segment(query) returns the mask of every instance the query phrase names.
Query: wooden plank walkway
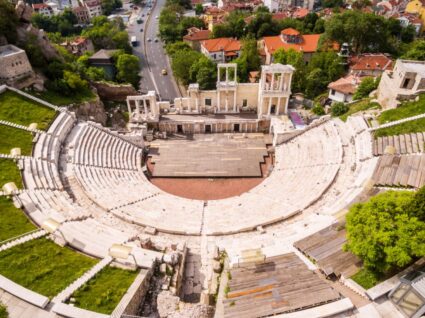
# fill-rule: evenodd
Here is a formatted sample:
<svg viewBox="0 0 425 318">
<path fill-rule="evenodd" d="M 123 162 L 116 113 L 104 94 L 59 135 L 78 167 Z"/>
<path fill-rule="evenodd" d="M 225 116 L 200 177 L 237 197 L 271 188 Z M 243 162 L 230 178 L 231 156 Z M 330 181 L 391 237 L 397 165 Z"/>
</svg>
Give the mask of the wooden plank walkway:
<svg viewBox="0 0 425 318">
<path fill-rule="evenodd" d="M 351 276 L 358 271 L 361 263 L 359 259 L 351 253 L 342 251 L 342 248 L 346 241 L 346 229 L 341 229 L 339 223 L 328 227 L 294 243 L 294 247 L 295 247 L 310 258 L 314 260 L 319 267 L 327 276 L 334 275 L 338 277 L 342 275 L 347 278 Z"/>
<path fill-rule="evenodd" d="M 334 301 L 341 298 L 340 294 L 316 274 L 308 269 L 304 263 L 297 257 L 295 253 L 291 253 L 268 258 L 264 262 L 258 263 L 246 263 L 240 264 L 238 268 L 234 268 L 230 270 L 231 278 L 228 283 L 229 290 L 227 297 L 224 301 L 224 317 L 262 317 L 292 311 L 303 309 Z"/>
</svg>

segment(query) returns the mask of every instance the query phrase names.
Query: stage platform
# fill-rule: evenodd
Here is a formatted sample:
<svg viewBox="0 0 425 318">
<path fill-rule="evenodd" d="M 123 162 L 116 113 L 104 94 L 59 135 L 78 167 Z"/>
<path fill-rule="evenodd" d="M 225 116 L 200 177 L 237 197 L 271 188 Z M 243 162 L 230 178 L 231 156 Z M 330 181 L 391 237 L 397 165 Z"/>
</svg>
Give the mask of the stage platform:
<svg viewBox="0 0 425 318">
<path fill-rule="evenodd" d="M 257 133 L 249 134 L 201 134 L 193 135 L 187 139 L 154 140 L 151 144 L 149 155 L 150 161 L 153 166 L 152 177 L 262 177 L 260 165 L 268 154 L 266 145 L 270 140 L 269 136 Z"/>
</svg>

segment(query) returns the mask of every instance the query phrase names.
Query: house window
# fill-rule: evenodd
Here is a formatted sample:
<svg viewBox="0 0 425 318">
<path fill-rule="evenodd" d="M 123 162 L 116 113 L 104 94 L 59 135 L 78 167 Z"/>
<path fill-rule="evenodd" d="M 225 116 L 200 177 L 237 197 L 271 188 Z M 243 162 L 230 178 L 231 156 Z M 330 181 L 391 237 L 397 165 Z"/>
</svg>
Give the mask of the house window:
<svg viewBox="0 0 425 318">
<path fill-rule="evenodd" d="M 243 99 L 242 104 L 243 107 L 246 107 L 247 105 L 247 99 Z"/>
<path fill-rule="evenodd" d="M 213 59 L 216 59 L 216 54 L 213 54 Z"/>
<path fill-rule="evenodd" d="M 207 106 L 211 106 L 211 99 L 210 98 L 206 98 L 205 101 L 205 105 Z"/>
<path fill-rule="evenodd" d="M 410 81 L 410 79 L 406 78 L 408 79 L 405 79 L 403 83 L 402 88 L 406 89 L 409 85 Z"/>
<path fill-rule="evenodd" d="M 331 91 L 331 95 L 335 95 L 336 92 L 333 88 Z"/>
</svg>

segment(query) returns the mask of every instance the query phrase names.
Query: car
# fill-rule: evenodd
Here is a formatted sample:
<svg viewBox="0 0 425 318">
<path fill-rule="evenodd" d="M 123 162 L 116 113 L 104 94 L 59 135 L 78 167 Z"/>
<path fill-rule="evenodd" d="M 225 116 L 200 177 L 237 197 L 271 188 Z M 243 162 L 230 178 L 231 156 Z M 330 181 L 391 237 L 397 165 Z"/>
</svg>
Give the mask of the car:
<svg viewBox="0 0 425 318">
<path fill-rule="evenodd" d="M 155 19 L 158 19 L 160 17 L 156 16 L 155 15 Z"/>
<path fill-rule="evenodd" d="M 146 41 L 151 42 L 151 39 L 149 38 L 146 39 L 148 40 Z"/>
<path fill-rule="evenodd" d="M 156 39 L 155 37 L 154 42 L 158 42 L 159 41 L 157 37 Z"/>
<path fill-rule="evenodd" d="M 161 74 L 165 76 L 166 74 L 167 76 L 167 70 L 166 69 L 162 69 Z"/>
<path fill-rule="evenodd" d="M 144 14 L 143 14 L 140 16 L 144 17 Z"/>
<path fill-rule="evenodd" d="M 143 28 L 142 29 L 141 27 L 140 32 L 143 32 Z"/>
</svg>

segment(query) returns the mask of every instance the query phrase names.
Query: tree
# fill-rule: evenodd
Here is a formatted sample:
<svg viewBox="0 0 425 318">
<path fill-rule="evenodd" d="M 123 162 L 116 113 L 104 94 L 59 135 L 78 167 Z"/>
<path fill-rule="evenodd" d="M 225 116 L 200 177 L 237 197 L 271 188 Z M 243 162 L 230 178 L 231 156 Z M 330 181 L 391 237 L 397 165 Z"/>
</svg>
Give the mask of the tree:
<svg viewBox="0 0 425 318">
<path fill-rule="evenodd" d="M 115 9 L 120 8 L 122 7 L 122 3 L 121 0 L 101 0 L 102 11 L 104 15 L 110 15 Z"/>
<path fill-rule="evenodd" d="M 9 43 L 16 43 L 17 37 L 16 28 L 18 24 L 18 18 L 15 11 L 14 7 L 10 1 L 6 0 L 0 0 L 0 36 L 5 36 Z"/>
<path fill-rule="evenodd" d="M 416 192 L 413 198 L 409 204 L 408 205 L 406 209 L 410 215 L 419 219 L 420 221 L 425 222 L 425 186 L 424 186 Z"/>
<path fill-rule="evenodd" d="M 403 59 L 420 60 L 424 61 L 425 59 L 425 40 L 418 40 L 414 42 L 413 42 L 410 48 L 402 57 Z"/>
<path fill-rule="evenodd" d="M 184 50 L 192 50 L 190 46 L 185 42 L 180 41 L 178 42 L 172 43 L 167 45 L 166 48 L 166 53 L 171 57 L 173 57 L 176 52 Z"/>
<path fill-rule="evenodd" d="M 196 15 L 201 15 L 204 11 L 203 7 L 201 3 L 198 3 L 197 5 L 196 3 L 195 10 Z"/>
<path fill-rule="evenodd" d="M 217 81 L 216 74 L 216 64 L 207 57 L 203 55 L 192 65 L 190 69 L 190 82 L 195 82 L 199 84 L 199 88 L 205 90 L 214 89 Z"/>
<path fill-rule="evenodd" d="M 122 82 L 126 82 L 131 84 L 135 87 L 138 88 L 138 83 L 140 79 L 139 75 L 140 67 L 139 60 L 136 56 L 124 53 L 120 53 L 122 54 L 118 54 L 116 61 L 117 74 L 116 79 Z"/>
<path fill-rule="evenodd" d="M 83 80 L 78 74 L 65 70 L 63 74 L 63 79 L 68 86 L 71 90 L 71 91 L 78 92 L 88 89 L 88 85 L 87 81 Z"/>
<path fill-rule="evenodd" d="M 332 116 L 340 116 L 346 113 L 349 109 L 349 108 L 345 103 L 341 102 L 336 102 L 338 103 L 334 103 L 331 107 L 331 110 Z"/>
<path fill-rule="evenodd" d="M 276 50 L 273 56 L 275 63 L 287 64 L 292 65 L 295 69 L 292 80 L 292 90 L 295 92 L 299 92 L 304 91 L 305 85 L 305 77 L 306 69 L 305 64 L 302 53 L 297 51 L 293 49 L 286 50 L 281 48 Z"/>
<path fill-rule="evenodd" d="M 399 191 L 389 191 L 371 198 L 368 202 L 356 204 L 350 208 L 350 210 L 346 217 L 347 241 L 344 249 L 348 250 L 359 257 L 363 262 L 364 266 L 377 272 L 383 273 L 395 268 L 400 268 L 408 264 L 417 257 L 421 257 L 425 255 L 425 223 L 419 220 L 416 216 L 410 215 L 406 208 L 412 200 L 412 193 Z"/>
<path fill-rule="evenodd" d="M 241 38 L 245 35 L 246 31 L 246 24 L 244 19 L 246 14 L 240 11 L 236 10 L 235 11 L 231 11 L 229 15 L 225 18 L 225 22 L 214 27 L 213 32 L 213 38 L 226 37 L 230 37 Z"/>
<path fill-rule="evenodd" d="M 325 8 L 337 8 L 342 7 L 343 3 L 343 0 L 323 0 L 322 2 L 322 6 Z"/>
<path fill-rule="evenodd" d="M 247 38 L 242 41 L 243 45 L 241 56 L 234 61 L 238 66 L 237 71 L 238 69 L 238 74 L 240 82 L 247 82 L 248 78 L 249 72 L 254 71 L 258 71 L 260 67 L 261 61 L 258 53 L 257 42 L 254 38 Z"/>
<path fill-rule="evenodd" d="M 171 66 L 175 77 L 185 85 L 189 84 L 193 77 L 193 73 L 191 77 L 190 71 L 193 64 L 203 57 L 203 54 L 200 53 L 193 50 L 181 50 L 176 52 L 173 56 Z"/>
<path fill-rule="evenodd" d="M 354 100 L 360 99 L 368 96 L 373 90 L 377 89 L 377 88 L 379 84 L 380 78 L 374 79 L 376 78 L 370 77 L 365 77 L 359 85 L 353 97 Z"/>
</svg>

